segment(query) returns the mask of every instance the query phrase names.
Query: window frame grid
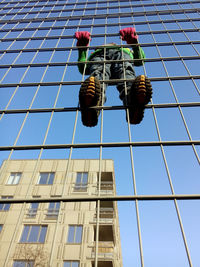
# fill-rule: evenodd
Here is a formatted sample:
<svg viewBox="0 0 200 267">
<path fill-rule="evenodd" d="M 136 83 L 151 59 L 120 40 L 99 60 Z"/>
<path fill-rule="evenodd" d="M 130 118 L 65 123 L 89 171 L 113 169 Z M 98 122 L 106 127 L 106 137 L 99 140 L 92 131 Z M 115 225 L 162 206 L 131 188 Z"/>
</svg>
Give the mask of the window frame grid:
<svg viewBox="0 0 200 267">
<path fill-rule="evenodd" d="M 73 109 L 77 113 L 74 125 L 73 135 L 71 144 L 49 145 L 45 145 L 45 140 L 48 134 L 48 130 L 51 124 L 51 118 L 49 121 L 43 144 L 36 147 L 41 150 L 39 155 L 38 162 L 40 158 L 44 149 L 51 148 L 70 148 L 70 159 L 71 157 L 73 148 L 95 147 L 99 147 L 99 158 L 101 163 L 102 158 L 102 148 L 107 147 L 126 146 L 130 148 L 130 152 L 131 160 L 133 181 L 134 181 L 135 196 L 131 196 L 131 200 L 135 201 L 136 205 L 135 208 L 137 213 L 138 209 L 138 204 L 139 200 L 144 199 L 144 200 L 151 199 L 169 199 L 174 201 L 175 206 L 180 227 L 182 232 L 183 238 L 187 252 L 189 263 L 191 267 L 192 265 L 185 237 L 184 230 L 182 223 L 177 201 L 179 198 L 187 199 L 200 198 L 200 196 L 195 196 L 189 195 L 179 196 L 174 193 L 174 191 L 169 171 L 168 164 L 165 154 L 164 147 L 171 145 L 187 145 L 192 146 L 196 156 L 198 162 L 200 162 L 195 146 L 200 144 L 199 142 L 192 139 L 188 126 L 186 122 L 182 111 L 182 107 L 186 106 L 199 106 L 199 103 L 180 103 L 177 98 L 172 82 L 172 80 L 178 79 L 179 81 L 180 77 L 170 77 L 167 72 L 167 69 L 165 65 L 165 58 L 161 57 L 161 53 L 159 60 L 161 61 L 167 74 L 166 79 L 162 77 L 161 81 L 168 80 L 170 84 L 171 89 L 176 100 L 176 103 L 162 104 L 153 104 L 153 102 L 146 107 L 153 110 L 154 121 L 156 125 L 157 133 L 159 137 L 159 141 L 151 143 L 149 142 L 132 142 L 130 136 L 129 142 L 123 143 L 112 143 L 104 144 L 102 136 L 103 128 L 103 111 L 107 109 L 117 109 L 117 107 L 100 107 L 101 113 L 101 135 L 100 142 L 95 144 L 74 144 L 74 135 L 76 131 L 78 111 L 78 107 Z M 140 198 L 137 194 L 135 184 L 134 160 L 132 152 L 133 147 L 138 146 L 145 146 L 148 145 L 148 146 L 155 145 L 160 147 L 165 165 L 166 170 L 172 191 L 172 195 L 155 197 L 157 196 L 144 197 Z M 177 141 L 173 142 L 166 142 L 161 140 L 159 129 L 159 123 L 158 125 L 155 109 L 161 107 L 174 107 L 178 108 L 186 130 L 189 137 L 189 142 L 185 141 L 181 142 Z M 177 10 L 170 10 L 169 6 L 173 4 L 178 4 L 181 10 L 184 10 L 181 5 L 188 2 L 184 1 L 159 3 L 155 3 L 154 4 L 152 0 L 152 4 L 138 4 L 138 6 L 143 6 L 143 8 L 148 5 L 152 6 L 156 9 L 157 6 L 163 5 L 167 6 L 171 15 L 174 16 L 174 14 L 178 13 Z M 193 83 L 198 93 L 200 92 L 198 87 L 194 79 L 196 77 L 191 74 L 184 62 L 185 58 L 181 57 L 176 46 L 176 42 L 173 42 L 170 35 L 170 42 L 174 47 L 177 51 L 179 55 L 178 57 L 186 68 L 188 75 L 181 79 L 190 79 Z M 29 149 L 37 148 L 34 146 L 16 146 L 17 138 L 13 146 L 0 147 L 1 150 L 10 150 L 10 154 L 8 158 L 10 159 L 11 155 L 14 150 Z M 30 109 L 12 110 L 7 109 L 1 111 L 2 115 L 7 113 L 24 112 L 28 114 L 32 112 L 45 112 L 45 110 L 41 109 L 32 109 L 32 111 Z M 188 43 L 192 45 L 197 52 L 193 44 L 196 42 L 191 41 L 189 37 L 184 32 L 191 32 L 191 29 L 184 29 L 177 23 L 182 20 L 174 18 L 174 22 L 180 27 L 180 32 L 184 33 L 188 41 Z M 97 203 L 97 226 L 99 225 L 98 218 L 98 213 L 100 201 L 100 191 L 99 194 L 95 200 Z M 48 21 L 48 17 L 53 13 L 54 9 L 57 5 L 52 3 L 52 8 L 49 12 L 47 18 L 44 20 L 41 19 L 41 25 L 44 21 Z M 65 110 L 63 109 L 48 108 L 47 111 L 52 113 L 52 117 L 54 112 L 62 112 Z M 155 10 L 155 12 L 146 12 L 145 15 L 154 14 L 158 15 L 167 13 L 159 10 Z M 93 2 L 85 2 L 85 6 L 83 9 L 83 14 L 80 20 L 84 17 L 85 12 L 87 9 L 87 4 L 91 4 Z M 138 228 L 140 233 L 140 224 L 139 211 L 137 215 Z M 155 40 L 151 45 L 156 47 L 158 51 L 159 44 Z M 58 83 L 60 88 L 64 84 L 68 85 L 71 83 L 65 83 L 62 78 L 62 83 Z M 143 264 L 142 246 L 140 244 L 141 261 Z M 79 3 L 76 0 L 76 4 L 74 1 L 74 7 L 73 12 L 77 4 L 83 4 L 83 2 Z M 145 23 L 149 26 L 152 22 L 146 19 Z M 150 80 L 154 81 L 159 80 L 159 77 L 154 77 Z M 128 200 L 121 197 L 117 197 L 116 200 Z M 70 65 L 69 60 L 70 57 L 68 57 L 66 68 Z M 85 17 L 93 17 L 93 21 L 92 25 L 90 24 L 92 30 L 94 19 L 94 15 L 90 16 Z M 166 29 L 165 34 L 166 32 L 169 36 L 171 31 Z M 62 11 L 66 7 L 71 4 L 66 3 L 66 5 L 64 5 Z M 188 8 L 184 13 L 186 15 L 190 12 Z M 97 3 L 110 3 L 107 1 L 101 1 Z M 74 48 L 73 47 L 75 42 L 74 41 L 70 50 L 71 52 Z M 68 200 L 60 198 L 61 203 Z M 30 9 L 32 10 L 38 3 L 38 1 L 34 1 L 37 3 Z M 135 12 L 134 16 L 135 15 L 142 14 L 141 12 Z M 188 3 L 192 4 L 199 1 L 191 1 Z M 98 9 L 96 2 L 95 15 Z M 78 28 L 85 27 L 85 25 L 79 25 Z M 194 32 L 198 29 L 194 24 Z M 24 121 L 18 137 L 19 138 L 21 130 L 23 129 Z M 105 31 L 103 36 L 109 36 Z M 19 2 L 12 2 L 16 4 L 16 9 Z M 48 33 L 44 38 L 45 41 L 48 37 Z M 156 31 L 151 31 L 147 32 L 151 34 Z M 81 81 L 79 81 L 73 84 L 80 84 Z M 38 85 L 38 87 L 43 84 L 41 81 Z M 98 256 L 97 254 L 95 260 L 97 263 Z M 100 163 L 99 168 L 101 174 L 101 165 Z M 35 11 L 39 16 L 40 13 L 41 12 Z M 109 14 L 106 14 L 106 20 L 109 16 Z M 193 19 L 189 19 L 187 20 L 193 22 Z M 144 71 L 146 75 L 146 70 L 144 65 Z M 67 167 L 66 174 L 67 176 L 68 168 L 70 167 Z M 195 7 L 193 10 L 199 11 Z M 93 200 L 95 199 L 89 198 L 87 200 Z M 109 10 L 108 6 L 104 9 Z M 54 53 L 58 50 L 53 49 Z M 23 79 L 22 82 L 19 86 L 23 85 Z M 19 24 L 24 18 L 22 20 L 18 20 Z M 117 25 L 123 25 L 121 22 Z M 75 202 L 79 200 L 74 198 Z M 55 18 L 54 25 L 57 21 Z M 106 61 L 103 62 L 105 67 Z M 123 8 L 123 6 L 119 6 L 119 8 Z M 10 10 L 14 10 L 13 6 Z M 30 25 L 31 21 L 26 25 Z M 160 17 L 160 21 L 163 22 L 163 21 Z M 137 25 L 138 22 L 133 22 Z M 125 84 L 127 79 L 124 79 Z M 20 13 L 21 12 L 17 12 L 16 15 Z M 17 39 L 15 37 L 14 43 Z M 104 85 L 106 81 L 103 80 Z M 21 7 L 21 9 L 23 10 L 24 7 Z M 117 2 L 116 0 L 111 2 Z M 6 7 L 7 5 L 10 3 L 6 3 Z M 55 12 L 59 12 L 56 9 Z M 69 38 L 73 36 L 67 36 Z M 154 61 L 151 58 L 150 61 Z M 128 126 L 130 131 L 130 124 L 129 126 Z M 111 197 L 106 199 L 112 199 Z M 98 265 L 95 263 L 95 267 Z M 62 13 L 60 13 L 60 18 Z M 120 19 L 120 14 L 118 16 Z M 38 26 L 37 30 L 40 28 Z M 67 110 L 70 111 L 70 108 Z M 97 252 L 98 245 L 96 250 Z M 53 27 L 49 30 L 53 29 Z M 14 31 L 16 30 L 12 28 Z M 130 7 L 133 8 L 133 6 Z M 90 8 L 93 9 L 93 7 Z M 14 20 L 14 18 L 11 19 Z M 85 198 L 82 199 L 85 200 Z"/>
</svg>

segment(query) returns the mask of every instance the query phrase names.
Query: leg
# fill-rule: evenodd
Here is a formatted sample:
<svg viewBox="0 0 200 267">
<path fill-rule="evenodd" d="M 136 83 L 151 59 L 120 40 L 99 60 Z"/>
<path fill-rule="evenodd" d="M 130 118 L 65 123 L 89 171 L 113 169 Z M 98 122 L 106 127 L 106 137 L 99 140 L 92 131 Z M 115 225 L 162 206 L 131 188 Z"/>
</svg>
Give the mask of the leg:
<svg viewBox="0 0 200 267">
<path fill-rule="evenodd" d="M 149 79 L 143 75 L 141 75 L 136 78 L 134 69 L 133 64 L 127 61 L 123 63 L 115 63 L 113 66 L 114 75 L 119 79 L 126 79 L 126 82 L 118 83 L 117 88 L 120 94 L 120 98 L 123 102 L 125 106 L 128 106 L 128 112 L 126 118 L 127 122 L 129 117 L 130 124 L 138 124 L 142 121 L 144 114 L 145 105 L 149 102 L 152 95 L 152 89 L 151 84 Z M 123 57 L 125 59 L 131 59 L 129 55 L 124 52 Z M 123 55 L 117 55 L 118 59 L 122 58 Z M 128 81 L 131 79 L 136 79 L 133 81 Z M 122 52 L 118 51 L 118 54 Z"/>
<path fill-rule="evenodd" d="M 125 79 L 126 81 L 120 82 L 119 81 L 117 85 L 117 89 L 119 92 L 119 96 L 122 101 L 125 102 L 125 99 L 131 89 L 133 82 L 136 76 L 135 75 L 134 67 L 132 63 L 128 61 L 124 61 L 126 62 L 117 62 L 113 64 L 111 69 L 112 71 L 112 77 L 118 79 Z M 115 50 L 114 58 L 112 59 L 117 60 L 121 60 L 122 58 L 122 52 L 119 50 Z M 131 58 L 127 53 L 123 52 L 123 59 L 127 60 L 131 60 Z"/>
<path fill-rule="evenodd" d="M 81 111 L 81 114 L 83 125 L 90 127 L 96 126 L 98 122 L 98 117 L 100 113 L 100 110 L 93 108 L 96 106 L 101 106 L 105 101 L 105 90 L 106 85 L 102 86 L 99 80 L 108 79 L 109 79 L 110 75 L 110 65 L 106 63 L 105 69 L 105 73 L 103 73 L 104 71 L 104 64 L 99 64 L 97 63 L 95 64 L 95 61 L 102 61 L 104 59 L 103 54 L 93 57 L 91 61 L 94 61 L 94 64 L 90 64 L 90 77 L 88 78 L 82 83 L 79 94 L 79 99 Z"/>
</svg>

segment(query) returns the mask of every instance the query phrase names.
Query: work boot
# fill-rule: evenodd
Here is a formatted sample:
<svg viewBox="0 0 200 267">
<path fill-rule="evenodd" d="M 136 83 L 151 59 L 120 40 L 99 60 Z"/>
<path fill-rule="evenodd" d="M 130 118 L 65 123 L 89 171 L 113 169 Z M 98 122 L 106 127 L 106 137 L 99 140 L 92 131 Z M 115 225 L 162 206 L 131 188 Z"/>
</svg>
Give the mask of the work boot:
<svg viewBox="0 0 200 267">
<path fill-rule="evenodd" d="M 139 124 L 142 120 L 144 116 L 144 112 L 145 106 L 150 100 L 152 96 L 152 88 L 150 80 L 145 76 L 143 75 L 139 75 L 141 76 L 136 77 L 135 81 L 134 81 L 130 91 L 129 92 L 127 98 L 127 105 L 129 106 L 128 111 L 129 109 L 129 120 L 130 124 Z"/>
<path fill-rule="evenodd" d="M 79 93 L 79 100 L 81 112 L 82 124 L 88 127 L 93 127 L 97 125 L 98 121 L 98 117 L 101 111 L 90 107 L 100 106 L 102 97 L 101 86 L 100 81 L 95 77 L 92 76 L 88 78 L 82 83 Z"/>
</svg>

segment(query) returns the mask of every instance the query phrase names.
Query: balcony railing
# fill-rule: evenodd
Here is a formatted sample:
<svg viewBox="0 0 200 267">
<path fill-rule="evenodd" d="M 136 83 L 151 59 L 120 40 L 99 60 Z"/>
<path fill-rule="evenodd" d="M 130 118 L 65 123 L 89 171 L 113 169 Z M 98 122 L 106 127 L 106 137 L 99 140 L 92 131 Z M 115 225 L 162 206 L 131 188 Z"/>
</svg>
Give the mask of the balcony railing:
<svg viewBox="0 0 200 267">
<path fill-rule="evenodd" d="M 99 220 L 100 224 L 101 222 L 104 223 L 113 223 L 114 213 L 114 209 L 112 208 L 100 208 Z M 97 212 L 94 216 L 94 222 L 96 222 L 96 218 Z"/>
<path fill-rule="evenodd" d="M 101 194 L 113 194 L 113 182 L 111 181 L 102 181 L 100 187 Z M 97 191 L 99 187 L 99 184 L 97 184 Z"/>
<path fill-rule="evenodd" d="M 59 209 L 48 209 L 46 215 L 46 217 L 53 219 L 58 217 L 59 211 Z"/>
<path fill-rule="evenodd" d="M 112 242 L 105 242 L 99 241 L 98 244 L 98 258 L 110 259 L 114 258 L 114 243 Z M 91 257 L 94 258 L 95 258 L 95 252 L 96 246 L 96 242 L 93 242 L 92 247 L 92 252 Z"/>
</svg>

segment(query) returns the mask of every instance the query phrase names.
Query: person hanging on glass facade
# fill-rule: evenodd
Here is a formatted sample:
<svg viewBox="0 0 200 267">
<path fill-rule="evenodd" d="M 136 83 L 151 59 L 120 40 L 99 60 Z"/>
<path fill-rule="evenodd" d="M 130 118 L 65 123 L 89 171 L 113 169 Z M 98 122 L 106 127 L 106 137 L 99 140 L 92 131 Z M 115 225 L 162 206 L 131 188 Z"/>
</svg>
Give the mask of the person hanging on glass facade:
<svg viewBox="0 0 200 267">
<path fill-rule="evenodd" d="M 81 74 L 89 75 L 89 77 L 82 83 L 79 94 L 79 100 L 83 125 L 90 127 L 96 126 L 98 122 L 98 117 L 101 110 L 90 107 L 102 106 L 105 101 L 105 92 L 106 84 L 102 85 L 101 80 L 123 79 L 123 81 L 118 81 L 111 84 L 115 84 L 119 92 L 119 96 L 123 103 L 128 109 L 129 122 L 132 124 L 138 124 L 143 120 L 145 105 L 150 101 L 152 94 L 152 87 L 149 79 L 145 75 L 135 76 L 134 66 L 141 66 L 145 57 L 145 53 L 138 43 L 138 37 L 134 28 L 130 27 L 123 29 L 119 32 L 122 39 L 128 43 L 133 49 L 123 48 L 113 43 L 98 47 L 87 59 L 87 47 L 91 39 L 90 33 L 86 31 L 75 32 L 75 36 L 77 40 L 77 45 L 79 54 L 78 59 L 78 67 Z M 92 62 L 86 64 L 84 64 L 88 61 Z M 108 61 L 103 64 L 104 60 Z M 128 121 L 127 115 L 126 120 Z"/>
</svg>

